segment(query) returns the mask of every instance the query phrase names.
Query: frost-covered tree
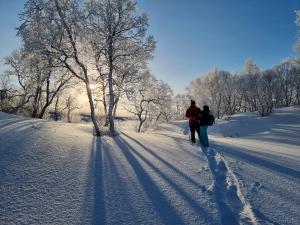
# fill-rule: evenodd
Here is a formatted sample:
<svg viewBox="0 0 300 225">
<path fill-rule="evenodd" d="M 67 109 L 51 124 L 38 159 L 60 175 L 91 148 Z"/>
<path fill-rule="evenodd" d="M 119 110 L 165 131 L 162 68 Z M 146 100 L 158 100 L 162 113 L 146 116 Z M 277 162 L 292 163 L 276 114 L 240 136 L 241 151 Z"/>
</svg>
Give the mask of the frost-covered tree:
<svg viewBox="0 0 300 225">
<path fill-rule="evenodd" d="M 274 107 L 286 107 L 295 104 L 299 104 L 300 70 L 300 60 L 297 58 L 289 58 L 273 68 L 263 71 L 250 59 L 246 60 L 244 69 L 240 73 L 233 75 L 228 72 L 216 69 L 203 76 L 192 81 L 188 88 L 188 92 L 195 99 L 206 104 L 210 105 L 212 109 L 216 114 L 218 118 L 222 118 L 225 115 L 230 116 L 238 112 L 258 111 L 261 116 L 266 116 L 270 114 Z"/>
<path fill-rule="evenodd" d="M 256 111 L 258 110 L 257 101 L 258 89 L 260 80 L 261 72 L 261 71 L 257 65 L 250 59 L 249 59 L 245 61 L 245 65 L 244 69 L 241 74 L 242 76 L 240 81 L 241 83 L 242 88 L 242 92 L 244 99 L 245 106 L 247 109 L 247 111 Z"/>
<path fill-rule="evenodd" d="M 96 69 L 97 73 L 96 84 L 96 91 L 95 95 L 99 101 L 100 102 L 102 103 L 105 120 L 104 118 L 104 126 L 108 126 L 109 122 L 108 117 L 108 99 L 109 101 L 108 94 L 108 81 L 107 76 L 108 74 L 104 67 L 103 68 L 99 62 L 99 60 L 98 56 L 95 56 L 96 61 L 95 62 Z"/>
<path fill-rule="evenodd" d="M 293 58 L 293 64 L 295 67 L 295 72 L 293 77 L 294 77 L 293 81 L 294 83 L 295 93 L 294 97 L 295 95 L 294 104 L 296 105 L 300 105 L 300 60 L 299 58 L 295 58 L 294 60 Z"/>
<path fill-rule="evenodd" d="M 45 56 L 35 51 L 27 51 L 21 48 L 21 49 L 15 51 L 9 56 L 5 58 L 5 62 L 10 68 L 5 72 L 8 74 L 15 77 L 18 81 L 19 87 L 19 91 L 20 95 L 22 95 L 21 99 L 27 98 L 29 100 L 23 101 L 22 99 L 22 106 L 27 103 L 31 103 L 30 110 L 31 117 L 36 118 L 43 118 L 44 115 L 48 107 L 52 104 L 53 100 L 57 94 L 65 88 L 67 83 L 71 80 L 71 76 L 69 72 L 61 68 L 57 68 L 53 67 L 53 59 L 49 56 Z"/>
<path fill-rule="evenodd" d="M 143 126 L 146 121 L 149 120 L 149 115 L 153 114 L 153 109 L 155 109 L 155 104 L 158 104 L 159 94 L 157 87 L 157 81 L 153 75 L 151 75 L 149 71 L 146 71 L 141 74 L 140 79 L 140 80 L 137 84 L 133 85 L 131 91 L 126 93 L 129 101 L 129 105 L 126 108 L 129 112 L 136 116 L 137 120 L 138 118 L 139 124 L 137 130 L 139 132 L 141 132 Z"/>
<path fill-rule="evenodd" d="M 11 85 L 11 81 L 10 77 L 6 74 L 0 74 L 0 111 L 5 111 L 3 112 L 9 111 L 10 107 L 11 109 L 10 102 L 12 89 Z"/>
<path fill-rule="evenodd" d="M 10 56 L 5 58 L 5 64 L 9 66 L 9 68 L 5 73 L 6 76 L 12 77 L 14 76 L 18 83 L 19 87 L 15 87 L 10 100 L 10 105 L 8 111 L 8 112 L 15 113 L 19 111 L 20 110 L 24 111 L 25 106 L 28 104 L 33 97 L 32 90 L 32 86 L 30 76 L 28 76 L 29 71 L 30 67 L 28 69 L 26 61 L 22 56 L 22 54 L 20 50 L 15 50 Z"/>
<path fill-rule="evenodd" d="M 94 125 L 96 135 L 100 137 L 100 130 L 96 119 L 94 99 L 99 102 L 99 98 L 94 98 L 94 92 L 91 88 L 96 82 L 100 91 L 99 96 L 103 103 L 105 113 L 110 125 L 110 134 L 114 135 L 114 117 L 119 100 L 126 92 L 128 83 L 132 82 L 145 68 L 146 63 L 152 56 L 155 44 L 152 36 L 147 36 L 148 19 L 145 14 L 140 14 L 137 10 L 137 3 L 132 0 L 72 0 L 68 1 L 62 0 L 27 0 L 23 11 L 20 15 L 21 24 L 18 28 L 18 34 L 21 38 L 24 50 L 34 56 L 40 57 L 42 63 L 35 63 L 39 65 L 31 68 L 36 69 L 35 74 L 43 74 L 36 79 L 34 88 L 37 91 L 33 94 L 27 94 L 27 88 L 23 90 L 23 105 L 32 100 L 33 117 L 41 117 L 55 96 L 49 92 L 44 99 L 40 98 L 42 91 L 41 87 L 45 85 L 47 91 L 47 72 L 40 73 L 42 70 L 55 71 L 55 76 L 63 77 L 66 71 L 84 84 L 90 108 L 92 121 Z M 48 106 L 46 107 L 40 106 L 40 100 Z"/>
<path fill-rule="evenodd" d="M 91 0 L 87 2 L 88 14 L 88 26 L 92 31 L 91 35 L 95 41 L 93 42 L 100 55 L 103 55 L 103 59 L 102 63 L 107 67 L 108 75 L 108 89 L 109 99 L 108 114 L 110 134 L 114 135 L 114 120 L 113 111 L 118 101 L 118 97 L 114 90 L 114 80 L 117 76 L 116 69 L 118 65 L 147 52 L 151 55 L 151 54 L 154 49 L 154 41 L 152 36 L 146 36 L 145 32 L 146 32 L 148 25 L 148 17 L 144 14 L 140 15 L 137 11 L 137 2 L 130 0 L 105 0 L 99 1 Z M 125 74 L 124 73 L 120 73 L 121 77 Z"/>
<path fill-rule="evenodd" d="M 54 58 L 58 62 L 57 66 L 61 66 L 67 69 L 73 76 L 77 78 L 85 84 L 87 96 L 88 97 L 92 121 L 94 125 L 96 135 L 100 137 L 100 130 L 96 119 L 92 92 L 90 86 L 91 74 L 89 73 L 88 52 L 88 45 L 86 27 L 84 22 L 86 14 L 84 8 L 84 2 L 79 0 L 63 1 L 65 0 L 28 0 L 25 5 L 24 11 L 21 15 L 22 23 L 18 30 L 21 37 L 25 45 L 25 48 L 37 50 Z"/>
<path fill-rule="evenodd" d="M 259 106 L 258 110 L 261 116 L 268 116 L 272 112 L 274 105 L 274 95 L 275 91 L 278 87 L 278 81 L 277 83 L 278 78 L 278 74 L 274 70 L 270 69 L 263 71 L 261 76 L 259 88 L 259 94 L 258 96 Z"/>
<path fill-rule="evenodd" d="M 135 83 L 139 82 L 140 73 L 146 69 L 146 64 L 147 60 L 151 57 L 150 52 L 141 52 L 127 59 L 123 57 L 123 60 L 119 60 L 115 66 L 113 80 L 114 97 L 113 118 L 115 117 L 120 99 L 126 96 L 127 91 L 131 89 L 131 86 Z M 95 63 L 97 76 L 96 81 L 98 91 L 96 91 L 97 95 L 96 95 L 100 102 L 102 102 L 105 119 L 105 126 L 109 125 L 108 114 L 109 97 L 108 86 L 108 68 L 103 64 L 101 65 L 99 57 L 95 55 L 95 59 L 99 62 Z"/>
<path fill-rule="evenodd" d="M 189 98 L 188 104 L 190 104 L 190 100 L 192 99 L 196 101 L 197 105 L 201 106 L 207 104 L 211 104 L 211 97 L 208 96 L 210 96 L 209 89 L 207 88 L 205 83 L 203 77 L 200 78 L 197 78 L 191 82 L 188 88 L 187 87 L 188 94 L 189 95 L 185 97 L 191 96 Z"/>
<path fill-rule="evenodd" d="M 228 72 L 229 73 L 225 73 L 223 79 L 223 104 L 222 103 L 223 107 L 224 115 L 226 115 L 229 117 L 236 113 L 239 107 L 238 107 L 240 104 L 240 96 L 238 92 L 238 82 L 239 80 L 237 76 L 234 76 Z"/>
<path fill-rule="evenodd" d="M 246 74 L 259 74 L 261 71 L 254 61 L 251 59 L 246 59 L 244 65 L 244 69 L 243 73 Z"/>
<path fill-rule="evenodd" d="M 158 95 L 157 96 L 157 100 L 155 101 L 155 105 L 153 108 L 153 114 L 155 117 L 154 122 L 157 124 L 159 121 L 168 122 L 174 117 L 173 102 L 172 103 L 173 97 L 173 91 L 170 86 L 166 83 L 162 81 L 158 81 L 160 82 L 157 82 L 156 87 Z"/>
<path fill-rule="evenodd" d="M 177 94 L 174 98 L 173 102 L 175 110 L 175 119 L 177 119 L 181 120 L 186 118 L 185 113 L 186 115 L 186 111 L 190 105 L 190 101 L 195 98 L 192 97 L 192 96 L 185 94 Z"/>
<path fill-rule="evenodd" d="M 70 94 L 68 94 L 66 99 L 65 100 L 65 108 L 64 106 L 63 110 L 66 111 L 67 117 L 67 122 L 70 123 L 72 122 L 72 114 L 74 110 L 79 109 L 79 108 L 76 104 L 76 97 L 74 95 Z"/>
<path fill-rule="evenodd" d="M 223 102 L 224 96 L 224 84 L 226 79 L 229 79 L 230 74 L 229 72 L 216 69 L 212 70 L 214 71 L 209 72 L 203 81 L 205 86 L 209 92 L 210 96 L 211 102 L 210 104 L 212 109 L 215 113 L 217 117 L 218 118 L 222 118 L 225 113 L 224 106 L 224 100 Z"/>
<path fill-rule="evenodd" d="M 277 100 L 279 105 L 287 107 L 291 105 L 293 101 L 294 94 L 295 88 L 295 77 L 296 73 L 299 77 L 299 72 L 297 72 L 297 68 L 292 60 L 286 60 L 277 66 L 276 65 L 276 70 L 279 75 L 279 85 L 278 90 L 280 91 L 277 97 Z"/>
</svg>

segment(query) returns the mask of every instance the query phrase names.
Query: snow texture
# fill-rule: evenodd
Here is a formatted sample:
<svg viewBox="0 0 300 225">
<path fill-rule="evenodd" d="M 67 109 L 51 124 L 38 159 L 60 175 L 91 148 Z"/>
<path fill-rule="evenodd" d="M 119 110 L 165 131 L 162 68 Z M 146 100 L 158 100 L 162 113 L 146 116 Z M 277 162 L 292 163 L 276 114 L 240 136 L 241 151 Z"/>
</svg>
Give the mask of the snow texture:
<svg viewBox="0 0 300 225">
<path fill-rule="evenodd" d="M 137 134 L 133 132 L 126 132 L 114 138 L 107 137 L 97 138 L 91 135 L 91 126 L 82 124 L 69 124 L 27 119 L 0 113 L 0 162 L 1 172 L 0 176 L 1 184 L 0 218 L 1 224 L 218 224 L 218 211 L 213 199 L 208 193 L 202 193 L 200 188 L 209 186 L 212 181 L 209 172 L 197 173 L 199 168 L 207 165 L 205 157 L 199 154 L 199 147 L 191 145 L 179 131 L 172 136 L 166 134 Z"/>
<path fill-rule="evenodd" d="M 210 148 L 204 148 L 189 143 L 187 124 L 184 120 L 168 124 L 163 124 L 151 131 L 141 134 L 132 131 L 132 120 L 127 127 L 126 122 L 119 124 L 120 134 L 113 138 L 107 136 L 99 138 L 92 136 L 92 127 L 88 124 L 69 124 L 36 120 L 0 113 L 0 224 L 158 224 L 291 224 L 298 225 L 300 220 L 300 109 L 292 107 L 278 110 L 270 117 L 262 118 L 253 113 L 237 115 L 227 121 L 217 121 L 216 125 L 209 127 Z"/>
</svg>

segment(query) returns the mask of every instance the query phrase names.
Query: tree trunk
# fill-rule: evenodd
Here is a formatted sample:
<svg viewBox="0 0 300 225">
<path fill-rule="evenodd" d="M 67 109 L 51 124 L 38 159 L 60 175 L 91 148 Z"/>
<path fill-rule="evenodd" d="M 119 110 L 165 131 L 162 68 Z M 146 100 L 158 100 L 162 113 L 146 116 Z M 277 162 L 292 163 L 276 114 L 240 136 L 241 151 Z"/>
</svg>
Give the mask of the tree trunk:
<svg viewBox="0 0 300 225">
<path fill-rule="evenodd" d="M 50 77 L 49 75 L 47 79 L 46 92 L 46 102 L 44 106 L 42 108 L 38 116 L 38 118 L 42 119 L 47 108 L 52 102 L 52 101 L 55 96 L 54 95 L 52 99 L 49 103 L 49 98 L 50 90 L 49 92 L 50 81 L 49 77 Z"/>
<path fill-rule="evenodd" d="M 104 112 L 105 118 L 105 122 L 104 126 L 107 127 L 109 123 L 108 116 L 107 108 L 106 97 L 106 88 L 104 84 L 104 80 L 102 86 L 102 93 L 103 97 L 102 97 Z"/>
<path fill-rule="evenodd" d="M 43 105 L 45 106 L 43 107 L 38 115 L 38 118 L 42 119 L 48 106 L 49 106 L 49 104 L 45 104 L 47 105 Z"/>
<path fill-rule="evenodd" d="M 55 89 L 53 93 L 50 98 L 50 79 L 51 71 L 47 79 L 46 92 L 46 102 L 42 108 L 39 114 L 38 113 L 38 118 L 40 118 L 42 119 L 44 115 L 47 108 L 52 104 L 53 100 L 66 83 L 72 78 L 70 77 L 64 81 L 61 82 L 61 83 L 56 90 Z"/>
<path fill-rule="evenodd" d="M 141 131 L 142 126 L 145 121 L 145 119 L 142 119 L 140 116 L 139 119 L 140 123 L 137 131 L 139 134 Z"/>
<path fill-rule="evenodd" d="M 54 113 L 55 111 L 55 121 L 58 121 L 58 108 L 59 100 L 59 96 L 57 96 L 55 104 Z"/>
<path fill-rule="evenodd" d="M 109 103 L 108 117 L 109 119 L 109 127 L 110 135 L 113 136 L 114 136 L 115 132 L 114 123 L 113 111 L 114 105 L 114 100 L 113 81 L 113 77 L 112 79 L 113 73 L 113 50 L 112 41 L 112 37 L 110 37 L 108 41 L 109 41 L 109 47 L 108 51 L 109 57 L 109 72 L 108 76 L 109 92 L 109 98 L 110 96 Z"/>
<path fill-rule="evenodd" d="M 68 123 L 71 123 L 71 116 L 70 118 L 71 110 L 69 108 L 67 114 Z"/>
<path fill-rule="evenodd" d="M 113 112 L 113 117 L 115 118 L 118 104 L 119 100 L 119 98 L 118 96 L 115 100 Z"/>
<path fill-rule="evenodd" d="M 69 70 L 74 75 L 85 83 L 90 107 L 92 120 L 94 127 L 96 136 L 101 136 L 100 130 L 96 120 L 95 113 L 94 105 L 91 91 L 89 86 L 89 82 L 87 69 L 85 65 L 79 60 L 77 47 L 76 46 L 76 39 L 74 40 L 73 36 L 72 31 L 66 22 L 60 6 L 58 2 L 58 0 L 55 0 L 55 5 L 60 18 L 64 28 L 67 32 L 70 43 L 73 49 L 74 54 L 73 55 L 74 59 L 79 67 L 82 69 L 84 76 L 84 80 L 82 77 L 75 73 L 73 69 L 71 69 L 69 65 L 65 62 L 65 64 Z"/>
<path fill-rule="evenodd" d="M 36 90 L 34 97 L 33 105 L 32 118 L 37 118 L 38 114 L 38 105 L 39 101 L 38 101 L 40 93 L 40 87 L 37 87 Z"/>
<path fill-rule="evenodd" d="M 162 114 L 162 112 L 161 112 L 157 115 L 156 120 L 156 124 L 158 122 Z"/>
<path fill-rule="evenodd" d="M 147 119 L 148 111 L 144 111 L 142 108 L 142 110 L 138 116 L 140 123 L 138 129 L 138 133 L 142 132 L 141 131 L 142 126 L 143 124 Z M 145 112 L 144 120 L 142 117 L 143 112 Z"/>
<path fill-rule="evenodd" d="M 138 133 L 140 133 L 143 122 L 141 120 L 138 128 Z"/>
<path fill-rule="evenodd" d="M 101 133 L 96 119 L 95 112 L 94 104 L 93 102 L 91 90 L 89 85 L 89 81 L 88 80 L 85 82 L 86 88 L 86 89 L 88 97 L 90 108 L 92 121 L 94 126 L 95 131 L 95 135 L 97 136 L 101 136 Z"/>
</svg>

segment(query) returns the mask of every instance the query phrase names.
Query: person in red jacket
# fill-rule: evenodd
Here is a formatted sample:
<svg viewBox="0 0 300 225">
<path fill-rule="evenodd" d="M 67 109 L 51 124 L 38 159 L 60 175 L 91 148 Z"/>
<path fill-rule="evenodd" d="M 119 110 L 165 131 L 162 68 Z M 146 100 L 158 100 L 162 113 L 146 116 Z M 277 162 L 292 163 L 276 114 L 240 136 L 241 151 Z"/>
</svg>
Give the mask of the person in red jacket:
<svg viewBox="0 0 300 225">
<path fill-rule="evenodd" d="M 190 129 L 191 135 L 191 140 L 194 144 L 196 142 L 195 137 L 195 131 L 197 132 L 199 139 L 200 142 L 200 120 L 201 112 L 200 108 L 197 107 L 195 101 L 193 100 L 191 100 L 191 106 L 187 109 L 186 114 L 187 119 L 188 117 Z"/>
</svg>

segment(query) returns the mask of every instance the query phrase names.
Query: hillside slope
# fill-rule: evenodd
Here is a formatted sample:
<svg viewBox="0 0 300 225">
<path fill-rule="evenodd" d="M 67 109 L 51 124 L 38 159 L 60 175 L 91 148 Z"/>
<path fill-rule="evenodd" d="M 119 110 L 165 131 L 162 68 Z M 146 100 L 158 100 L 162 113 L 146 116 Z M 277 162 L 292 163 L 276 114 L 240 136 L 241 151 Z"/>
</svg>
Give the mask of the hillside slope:
<svg viewBox="0 0 300 225">
<path fill-rule="evenodd" d="M 200 190 L 208 188 L 213 181 L 208 170 L 199 173 L 200 169 L 208 166 L 204 156 L 199 153 L 199 147 L 190 145 L 182 135 L 175 138 L 161 135 L 137 134 L 133 132 L 127 132 L 114 138 L 107 137 L 99 138 L 91 136 L 91 129 L 89 125 L 59 123 L 28 119 L 0 113 L 0 199 L 0 218 L 1 224 L 166 224 L 218 224 L 219 219 L 218 210 L 211 195 Z"/>
<path fill-rule="evenodd" d="M 296 108 L 277 109 L 271 117 L 261 118 L 252 113 L 237 115 L 228 121 L 220 121 L 209 129 L 211 143 L 210 148 L 202 148 L 196 145 L 191 145 L 188 140 L 187 123 L 182 121 L 162 125 L 151 132 L 140 134 L 128 130 L 126 125 L 120 126 L 120 135 L 113 138 L 108 137 L 96 138 L 91 135 L 91 126 L 84 124 L 67 124 L 28 119 L 7 114 L 0 112 L 0 224 L 229 224 L 299 224 L 300 197 L 300 111 Z"/>
<path fill-rule="evenodd" d="M 219 170 L 217 163 L 218 157 L 225 161 L 227 168 L 238 181 L 237 185 L 243 194 L 242 198 L 239 202 L 245 199 L 244 209 L 249 204 L 257 224 L 300 224 L 300 191 L 300 107 L 290 107 L 288 108 L 276 109 L 270 117 L 261 117 L 255 113 L 244 113 L 235 115 L 229 120 L 218 120 L 215 125 L 208 129 L 210 143 L 210 150 L 214 156 L 211 165 L 211 174 Z M 163 132 L 170 131 L 175 134 L 177 129 L 188 138 L 188 124 L 184 121 L 179 121 L 169 125 L 162 125 L 156 132 Z M 219 205 L 219 210 L 221 218 L 224 211 Z M 223 192 L 227 191 L 231 184 L 226 184 L 227 188 L 223 188 Z M 234 213 L 243 213 L 237 207 Z M 212 158 L 208 155 L 208 162 Z M 226 196 L 222 199 L 226 202 Z"/>
<path fill-rule="evenodd" d="M 300 108 L 289 107 L 291 108 L 276 109 L 274 113 L 269 117 L 262 118 L 253 113 L 243 114 L 234 116 L 230 121 L 222 121 L 210 129 L 211 138 L 213 141 L 212 148 L 224 155 L 230 166 L 240 181 L 243 191 L 248 199 L 257 218 L 260 218 L 262 224 L 300 224 L 300 121 Z"/>
</svg>

